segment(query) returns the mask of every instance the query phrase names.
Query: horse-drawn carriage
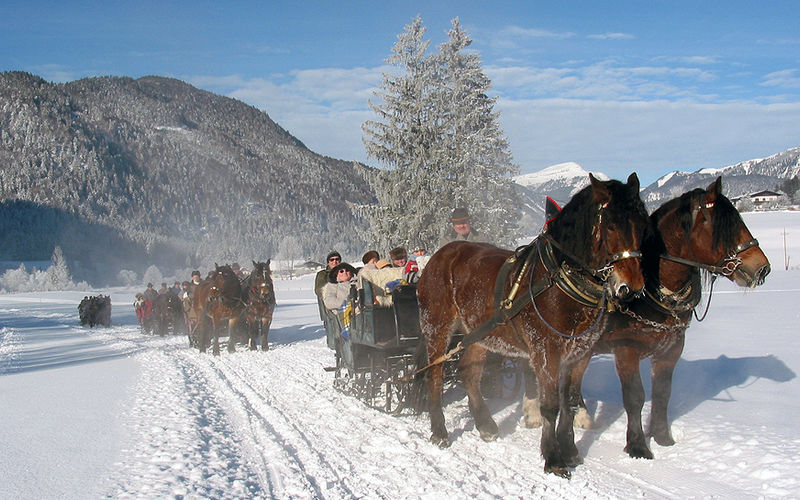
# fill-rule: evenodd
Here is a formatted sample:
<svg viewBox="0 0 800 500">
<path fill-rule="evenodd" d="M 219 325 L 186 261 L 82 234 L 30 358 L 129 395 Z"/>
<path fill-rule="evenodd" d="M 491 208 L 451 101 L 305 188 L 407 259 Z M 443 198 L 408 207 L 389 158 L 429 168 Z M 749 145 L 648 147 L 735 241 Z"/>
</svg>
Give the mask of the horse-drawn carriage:
<svg viewBox="0 0 800 500">
<path fill-rule="evenodd" d="M 158 294 L 153 300 L 147 300 L 142 292 L 135 295 L 134 306 L 141 331 L 146 334 L 156 334 L 163 336 L 172 333 L 176 334 L 186 330 L 183 310 L 180 298 L 172 292 Z"/>
<path fill-rule="evenodd" d="M 260 340 L 261 350 L 268 351 L 268 335 L 276 302 L 270 268 L 270 259 L 265 262 L 253 262 L 253 271 L 241 281 L 229 265 L 216 266 L 209 278 L 201 282 L 195 290 L 191 304 L 191 313 L 195 320 L 188 328 L 189 345 L 205 352 L 210 345 L 214 355 L 220 355 L 220 344 L 219 340 L 221 329 L 226 328 L 228 339 L 227 346 L 228 352 L 234 352 L 240 325 L 246 325 L 245 336 L 249 350 L 257 350 Z"/>
<path fill-rule="evenodd" d="M 98 325 L 102 325 L 107 327 L 111 326 L 111 300 L 109 296 L 105 295 L 99 295 L 97 296 L 87 296 L 81 301 L 78 307 L 80 321 L 81 325 L 87 325 L 91 327 Z"/>
<path fill-rule="evenodd" d="M 524 422 L 527 427 L 543 426 L 541 446 L 546 472 L 569 478 L 570 469 L 582 463 L 572 429 L 576 410 L 584 408 L 579 384 L 592 353 L 613 352 L 621 381 L 628 426 L 626 451 L 633 457 L 652 458 L 640 421 L 645 396 L 638 370 L 640 359 L 653 357 L 653 398 L 650 428 L 657 443 L 667 446 L 673 443 L 667 418 L 672 373 L 683 349 L 684 336 L 700 294 L 700 270 L 727 278 L 741 286 L 754 287 L 762 284 L 771 267 L 731 202 L 722 195 L 720 178 L 706 189 L 696 189 L 670 201 L 648 217 L 640 198 L 638 178 L 633 174 L 626 183 L 594 179 L 571 200 L 532 243 L 513 252 L 482 243 L 458 242 L 446 245 L 431 258 L 421 276 L 415 295 L 399 286 L 393 293 L 390 312 L 377 312 L 367 296 L 371 287 L 363 286 L 355 301 L 336 317 L 326 317 L 329 345 L 337 351 L 337 382 L 371 403 L 381 397 L 386 410 L 397 411 L 410 405 L 411 389 L 403 384 L 411 374 L 423 369 L 428 386 L 431 441 L 444 448 L 451 443 L 442 410 L 442 386 L 454 377 L 453 353 L 460 352 L 459 377 L 469 397 L 469 409 L 482 440 L 495 440 L 500 432 L 483 398 L 482 369 L 489 350 L 517 357 L 525 370 Z M 405 316 L 402 309 L 412 304 L 422 322 L 413 326 L 415 336 L 424 337 L 428 357 L 417 359 L 405 326 L 414 315 Z M 377 325 L 394 322 L 394 334 L 386 335 Z M 350 335 L 337 335 L 337 327 Z"/>
<path fill-rule="evenodd" d="M 409 284 L 403 281 L 403 268 L 385 268 L 381 269 L 362 269 L 357 276 L 357 282 L 350 299 L 337 310 L 326 310 L 320 300 L 328 347 L 335 352 L 334 384 L 337 389 L 356 397 L 371 407 L 396 415 L 406 410 L 416 411 L 420 410 L 413 378 L 416 367 L 427 358 L 420 326 L 416 284 Z M 520 389 L 521 377 L 514 362 L 497 356 L 484 378 L 484 389 L 490 396 L 507 398 L 516 394 Z M 455 382 L 459 357 L 455 356 L 445 363 L 446 381 L 451 384 Z M 461 336 L 455 336 L 451 343 L 454 348 Z"/>
</svg>

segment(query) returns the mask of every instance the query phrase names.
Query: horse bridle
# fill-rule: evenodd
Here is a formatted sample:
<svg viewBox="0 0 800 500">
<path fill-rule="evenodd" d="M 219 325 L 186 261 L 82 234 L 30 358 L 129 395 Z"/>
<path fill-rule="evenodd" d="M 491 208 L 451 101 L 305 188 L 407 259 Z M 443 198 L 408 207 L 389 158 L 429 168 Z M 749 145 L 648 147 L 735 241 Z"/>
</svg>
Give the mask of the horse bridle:
<svg viewBox="0 0 800 500">
<path fill-rule="evenodd" d="M 544 235 L 547 241 L 561 253 L 568 258 L 580 269 L 594 277 L 603 283 L 607 281 L 611 274 L 614 264 L 623 260 L 631 258 L 642 258 L 643 252 L 635 250 L 625 250 L 613 253 L 609 255 L 603 266 L 598 269 L 592 269 L 585 265 L 575 256 L 565 250 L 561 245 L 548 235 Z M 603 247 L 607 247 L 607 238 L 606 233 L 607 229 L 602 223 L 603 210 L 608 206 L 608 202 L 600 205 L 598 216 L 597 224 L 601 229 L 602 233 L 601 235 Z"/>
<path fill-rule="evenodd" d="M 573 261 L 579 269 L 596 278 L 602 283 L 606 282 L 612 273 L 614 264 L 620 261 L 631 258 L 642 258 L 642 252 L 635 250 L 623 250 L 609 255 L 604 265 L 596 270 L 589 268 L 573 255 L 568 252 L 548 234 L 542 234 L 543 240 L 560 251 L 563 255 Z M 606 287 L 603 286 L 599 303 L 600 312 L 591 325 L 584 331 L 578 334 L 566 334 L 553 327 L 542 315 L 535 301 L 533 277 L 533 273 L 531 270 L 530 277 L 531 282 L 529 287 L 530 301 L 536 314 L 545 327 L 553 333 L 561 337 L 570 339 L 583 337 L 594 331 L 598 326 L 606 311 L 606 304 L 608 300 Z M 608 202 L 600 206 L 597 224 L 601 226 L 603 233 L 601 237 L 603 241 L 603 246 L 607 247 L 606 227 L 602 225 L 602 210 L 607 207 Z M 547 282 L 552 282 L 549 277 Z"/>
<path fill-rule="evenodd" d="M 739 255 L 748 249 L 759 245 L 758 240 L 754 238 L 745 242 L 737 244 L 728 254 L 715 265 L 711 265 L 688 259 L 673 256 L 666 254 L 662 254 L 659 258 L 692 267 L 694 267 L 705 270 L 713 274 L 728 277 L 733 275 L 743 262 Z"/>
<path fill-rule="evenodd" d="M 249 286 L 249 292 L 252 296 L 256 291 L 255 296 L 263 302 L 268 302 L 269 293 L 264 293 L 261 287 L 267 287 L 267 269 L 262 269 L 260 278 L 262 283 L 258 286 Z"/>
<path fill-rule="evenodd" d="M 753 247 L 759 246 L 758 240 L 754 238 L 738 244 L 728 252 L 727 256 L 723 258 L 714 265 L 705 264 L 694 260 L 663 254 L 659 257 L 662 259 L 705 270 L 714 275 L 721 275 L 730 278 L 741 265 L 743 261 L 738 255 Z M 688 233 L 689 235 L 694 227 L 698 212 L 702 212 L 707 221 L 712 220 L 708 209 L 714 206 L 715 202 L 708 202 L 706 203 L 700 203 L 692 212 L 692 226 Z"/>
</svg>

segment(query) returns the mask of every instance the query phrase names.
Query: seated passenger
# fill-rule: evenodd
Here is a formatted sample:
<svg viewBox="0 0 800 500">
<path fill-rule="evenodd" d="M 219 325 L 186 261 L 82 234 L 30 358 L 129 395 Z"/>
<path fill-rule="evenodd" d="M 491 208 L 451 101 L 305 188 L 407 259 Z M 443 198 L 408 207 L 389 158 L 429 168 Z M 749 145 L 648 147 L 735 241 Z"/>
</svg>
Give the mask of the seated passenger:
<svg viewBox="0 0 800 500">
<path fill-rule="evenodd" d="M 355 289 L 356 281 L 356 270 L 349 263 L 342 263 L 332 268 L 329 274 L 328 282 L 323 289 L 323 302 L 327 310 L 334 310 L 339 308 L 351 295 L 351 288 Z"/>
<path fill-rule="evenodd" d="M 407 263 L 408 259 L 408 255 L 407 250 L 403 247 L 396 247 L 390 251 L 390 256 L 392 263 L 393 267 L 405 267 Z"/>
<path fill-rule="evenodd" d="M 366 269 L 378 269 L 377 263 L 380 258 L 380 254 L 375 250 L 371 250 L 367 252 L 362 256 L 362 261 L 364 265 L 363 268 Z"/>
<path fill-rule="evenodd" d="M 336 251 L 331 251 L 326 258 L 326 267 L 318 272 L 315 278 L 315 283 L 314 290 L 316 295 L 321 298 L 323 294 L 323 290 L 325 286 L 329 281 L 329 275 L 332 269 L 341 263 L 341 255 Z"/>
</svg>

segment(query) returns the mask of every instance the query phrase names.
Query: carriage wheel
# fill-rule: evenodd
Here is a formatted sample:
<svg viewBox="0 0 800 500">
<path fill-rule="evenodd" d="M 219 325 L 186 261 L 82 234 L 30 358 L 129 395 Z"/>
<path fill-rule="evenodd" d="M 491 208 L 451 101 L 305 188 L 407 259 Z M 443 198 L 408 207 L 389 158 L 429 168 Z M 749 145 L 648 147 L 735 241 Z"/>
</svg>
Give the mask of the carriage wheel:
<svg viewBox="0 0 800 500">
<path fill-rule="evenodd" d="M 411 383 L 403 379 L 408 375 L 413 372 L 413 362 L 408 356 L 403 356 L 399 358 L 386 360 L 386 380 L 384 384 L 385 390 L 385 404 L 384 411 L 393 415 L 399 415 L 404 409 L 412 407 L 411 394 Z"/>
</svg>

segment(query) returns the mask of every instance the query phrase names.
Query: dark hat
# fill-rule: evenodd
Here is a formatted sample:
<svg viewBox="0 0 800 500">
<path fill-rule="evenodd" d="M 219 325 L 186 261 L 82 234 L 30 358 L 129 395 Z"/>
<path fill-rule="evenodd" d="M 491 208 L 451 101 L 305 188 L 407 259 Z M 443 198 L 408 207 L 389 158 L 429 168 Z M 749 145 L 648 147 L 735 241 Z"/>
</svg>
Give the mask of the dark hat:
<svg viewBox="0 0 800 500">
<path fill-rule="evenodd" d="M 183 281 L 181 285 L 182 287 L 184 286 L 188 286 L 186 287 L 190 286 L 190 282 L 188 281 Z"/>
<path fill-rule="evenodd" d="M 238 263 L 234 262 L 231 266 L 231 269 L 235 270 L 239 270 L 240 269 L 240 265 Z"/>
<path fill-rule="evenodd" d="M 166 282 L 162 282 L 161 285 L 162 287 L 166 287 L 167 285 L 167 283 Z"/>
<path fill-rule="evenodd" d="M 192 270 L 191 276 L 201 276 L 201 273 L 197 270 L 193 271 Z"/>
<path fill-rule="evenodd" d="M 331 251 L 326 257 L 326 262 L 330 260 L 333 257 L 339 257 L 339 259 L 341 259 L 341 255 L 336 251 Z"/>
<path fill-rule="evenodd" d="M 154 286 L 153 283 L 149 282 L 147 284 L 147 288 L 150 288 Z"/>
<path fill-rule="evenodd" d="M 453 212 L 450 219 L 452 223 L 462 223 L 470 221 L 470 216 L 468 212 L 465 208 L 456 208 Z"/>
<path fill-rule="evenodd" d="M 350 271 L 352 276 L 355 276 L 357 273 L 356 269 L 351 265 L 347 263 L 341 263 L 331 269 L 328 275 L 328 281 L 331 283 L 337 283 L 337 275 L 340 269 L 346 269 Z"/>
</svg>

